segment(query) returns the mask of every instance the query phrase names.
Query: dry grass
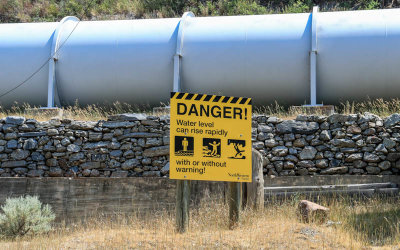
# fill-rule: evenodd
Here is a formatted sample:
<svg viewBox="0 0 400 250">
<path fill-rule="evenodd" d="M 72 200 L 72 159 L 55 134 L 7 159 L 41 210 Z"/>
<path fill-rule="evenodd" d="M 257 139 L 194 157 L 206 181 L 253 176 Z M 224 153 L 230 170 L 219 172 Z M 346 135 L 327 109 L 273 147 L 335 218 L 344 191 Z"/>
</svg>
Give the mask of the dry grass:
<svg viewBox="0 0 400 250">
<path fill-rule="evenodd" d="M 269 249 L 397 249 L 400 244 L 400 214 L 397 200 L 379 199 L 372 199 L 362 202 L 357 202 L 346 199 L 339 199 L 332 201 L 321 201 L 323 205 L 328 205 L 331 209 L 330 220 L 340 223 L 331 225 L 325 224 L 304 224 L 298 221 L 296 214 L 296 208 L 297 200 L 267 205 L 264 211 L 256 212 L 246 210 L 242 212 L 240 225 L 234 230 L 228 230 L 227 207 L 223 202 L 213 203 L 202 203 L 199 208 L 191 210 L 191 218 L 189 231 L 184 234 L 175 233 L 174 214 L 168 211 L 142 215 L 138 214 L 127 217 L 120 216 L 113 219 L 105 219 L 100 217 L 84 224 L 67 226 L 59 228 L 47 235 L 30 238 L 26 237 L 12 241 L 0 240 L 0 249 L 130 249 L 135 248 L 158 249 Z"/>
<path fill-rule="evenodd" d="M 88 120 L 92 121 L 101 120 L 105 120 L 110 114 L 127 113 L 140 113 L 153 114 L 152 109 L 149 105 L 133 105 L 126 103 L 115 102 L 108 105 L 90 105 L 82 106 L 77 102 L 72 106 L 62 107 L 64 114 L 63 118 L 68 118 L 78 120 Z M 384 117 L 388 116 L 394 113 L 400 113 L 400 99 L 396 98 L 387 100 L 380 98 L 378 99 L 368 99 L 362 102 L 353 102 L 347 101 L 335 106 L 335 112 L 342 114 L 352 114 L 368 112 Z M 254 114 L 264 114 L 270 116 L 276 116 L 285 119 L 294 119 L 299 114 L 301 114 L 302 110 L 282 105 L 276 101 L 272 104 L 263 106 L 254 106 L 253 111 Z M 47 115 L 35 115 L 33 116 L 26 112 L 27 109 L 34 108 L 26 104 L 20 104 L 16 103 L 11 107 L 6 109 L 0 106 L 0 117 L 4 117 L 10 115 L 24 116 L 42 121 L 50 119 Z M 159 107 L 164 107 L 169 105 L 169 103 L 160 103 Z M 167 113 L 161 113 L 162 115 Z"/>
</svg>

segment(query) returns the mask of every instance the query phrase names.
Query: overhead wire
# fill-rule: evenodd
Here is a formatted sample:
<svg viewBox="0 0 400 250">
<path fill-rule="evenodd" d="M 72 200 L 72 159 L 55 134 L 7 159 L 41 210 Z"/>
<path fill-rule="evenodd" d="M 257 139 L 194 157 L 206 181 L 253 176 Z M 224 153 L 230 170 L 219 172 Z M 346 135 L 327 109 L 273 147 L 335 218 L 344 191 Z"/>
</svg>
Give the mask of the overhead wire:
<svg viewBox="0 0 400 250">
<path fill-rule="evenodd" d="M 55 51 L 48 59 L 46 59 L 44 63 L 36 70 L 23 81 L 9 90 L 1 94 L 0 97 L 1 98 L 5 96 L 14 91 L 26 83 L 30 80 L 47 65 L 50 60 L 53 60 L 54 56 L 58 53 L 68 40 L 74 32 L 80 23 L 81 21 L 81 17 L 75 26 L 67 37 Z M 86 12 L 94 1 L 95 0 L 91 0 L 87 6 L 84 12 L 85 14 Z"/>
</svg>

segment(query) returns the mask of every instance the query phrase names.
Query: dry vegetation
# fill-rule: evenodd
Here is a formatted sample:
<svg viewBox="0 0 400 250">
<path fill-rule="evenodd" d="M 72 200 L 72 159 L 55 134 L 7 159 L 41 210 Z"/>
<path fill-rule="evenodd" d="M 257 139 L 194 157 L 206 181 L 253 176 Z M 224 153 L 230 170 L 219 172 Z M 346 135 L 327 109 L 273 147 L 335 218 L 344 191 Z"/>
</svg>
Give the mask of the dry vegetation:
<svg viewBox="0 0 400 250">
<path fill-rule="evenodd" d="M 132 105 L 125 103 L 116 102 L 109 105 L 91 105 L 83 106 L 78 103 L 72 106 L 63 107 L 64 114 L 63 118 L 68 118 L 78 120 L 88 120 L 92 121 L 101 120 L 105 120 L 110 114 L 129 113 L 140 113 L 153 114 L 152 109 L 149 105 Z M 343 114 L 352 114 L 368 112 L 384 117 L 388 116 L 394 113 L 400 113 L 400 99 L 398 98 L 387 100 L 380 98 L 378 99 L 371 99 L 361 102 L 351 102 L 347 101 L 335 106 L 335 112 Z M 295 118 L 299 113 L 291 108 L 275 102 L 274 104 L 263 106 L 255 106 L 253 112 L 256 114 L 263 114 L 271 116 L 275 116 L 286 119 Z M 5 117 L 10 115 L 25 116 L 28 118 L 33 118 L 41 121 L 48 120 L 49 117 L 33 116 L 25 112 L 32 107 L 27 104 L 21 104 L 15 103 L 11 108 L 4 108 L 0 106 L 0 117 Z M 168 106 L 168 103 L 160 103 L 160 107 Z M 166 113 L 160 113 L 158 115 L 168 114 Z"/>
<path fill-rule="evenodd" d="M 120 216 L 113 219 L 98 218 L 80 225 L 61 226 L 49 234 L 31 238 L 26 237 L 12 241 L 0 240 L 0 249 L 42 249 L 46 248 L 57 249 L 127 249 L 135 248 L 158 249 L 232 249 L 337 249 L 398 249 L 400 242 L 400 210 L 397 199 L 376 198 L 363 201 L 352 201 L 347 198 L 338 198 L 330 201 L 319 201 L 324 205 L 329 206 L 331 210 L 330 218 L 331 222 L 324 224 L 305 224 L 298 221 L 296 211 L 297 198 L 292 200 L 281 203 L 275 202 L 266 206 L 264 211 L 254 212 L 245 210 L 242 214 L 241 222 L 238 228 L 234 230 L 228 230 L 227 209 L 223 202 L 218 202 L 212 204 L 203 202 L 198 209 L 191 209 L 191 218 L 189 231 L 184 234 L 176 233 L 174 227 L 174 214 L 167 211 L 142 215 L 138 214 L 133 215 L 128 218 Z"/>
</svg>

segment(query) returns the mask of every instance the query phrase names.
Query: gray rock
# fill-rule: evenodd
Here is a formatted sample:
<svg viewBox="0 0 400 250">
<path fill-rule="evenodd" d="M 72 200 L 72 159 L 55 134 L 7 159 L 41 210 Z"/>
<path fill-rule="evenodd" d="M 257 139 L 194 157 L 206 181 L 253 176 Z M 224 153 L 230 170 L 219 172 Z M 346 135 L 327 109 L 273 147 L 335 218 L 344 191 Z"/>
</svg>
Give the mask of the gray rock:
<svg viewBox="0 0 400 250">
<path fill-rule="evenodd" d="M 94 129 L 94 128 L 97 124 L 97 122 L 79 121 L 72 121 L 70 125 L 70 128 L 76 130 L 90 130 Z"/>
<path fill-rule="evenodd" d="M 328 141 L 331 140 L 331 132 L 330 134 L 329 130 L 324 130 L 322 131 L 321 132 L 319 138 L 324 141 Z"/>
<path fill-rule="evenodd" d="M 8 116 L 7 118 L 6 116 L 5 122 L 6 124 L 21 125 L 25 122 L 25 118 L 24 117 L 14 116 Z"/>
<path fill-rule="evenodd" d="M 160 172 L 164 175 L 168 174 L 170 169 L 170 163 L 168 162 L 161 170 Z"/>
<path fill-rule="evenodd" d="M 296 156 L 292 155 L 287 155 L 285 158 L 285 160 L 291 161 L 297 163 L 298 162 L 298 158 Z"/>
<path fill-rule="evenodd" d="M 340 167 L 333 167 L 321 170 L 321 172 L 320 173 L 324 175 L 335 174 L 344 174 L 348 172 L 348 167 L 346 166 L 342 166 Z"/>
<path fill-rule="evenodd" d="M 13 158 L 15 160 L 23 160 L 27 158 L 30 154 L 31 153 L 27 150 L 18 149 L 14 150 L 11 154 L 11 158 Z"/>
<path fill-rule="evenodd" d="M 31 156 L 32 160 L 37 162 L 38 161 L 44 161 L 45 159 L 45 158 L 41 153 L 37 152 L 32 152 Z"/>
<path fill-rule="evenodd" d="M 293 169 L 295 168 L 295 164 L 293 162 L 289 161 L 285 161 L 283 165 L 283 169 L 288 170 Z"/>
<path fill-rule="evenodd" d="M 158 121 L 154 120 L 144 120 L 140 121 L 141 124 L 147 126 L 153 126 L 155 127 L 160 125 L 160 123 Z"/>
<path fill-rule="evenodd" d="M 147 118 L 147 116 L 143 114 L 139 113 L 126 113 L 122 114 L 112 115 L 108 116 L 108 120 L 111 121 L 139 121 L 146 120 Z"/>
<path fill-rule="evenodd" d="M 23 149 L 28 150 L 32 150 L 37 149 L 38 145 L 38 143 L 35 139 L 31 138 L 26 140 L 25 140 L 23 145 Z"/>
<path fill-rule="evenodd" d="M 21 137 L 36 137 L 45 136 L 47 133 L 43 131 L 39 132 L 32 132 L 18 133 L 18 136 Z"/>
<path fill-rule="evenodd" d="M 25 175 L 28 171 L 28 169 L 26 168 L 16 167 L 18 168 L 14 168 L 13 171 L 17 174 L 21 175 Z"/>
<path fill-rule="evenodd" d="M 148 157 L 162 156 L 169 155 L 169 146 L 170 145 L 166 146 L 155 147 L 144 150 L 143 155 L 143 156 Z"/>
<path fill-rule="evenodd" d="M 302 168 L 311 168 L 315 166 L 314 162 L 309 160 L 305 160 L 298 162 L 296 166 Z"/>
<path fill-rule="evenodd" d="M 324 169 L 328 167 L 329 165 L 329 164 L 328 160 L 324 159 L 318 159 L 320 160 L 316 160 L 316 162 L 315 166 L 321 169 Z"/>
<path fill-rule="evenodd" d="M 124 171 L 120 170 L 118 171 L 116 171 L 111 174 L 111 177 L 114 178 L 124 178 L 128 177 L 128 171 Z"/>
<path fill-rule="evenodd" d="M 319 124 L 315 122 L 307 122 L 295 121 L 287 120 L 289 121 L 284 121 L 280 123 L 276 126 L 277 133 L 280 134 L 294 133 L 297 134 L 312 134 L 316 132 L 319 128 Z"/>
<path fill-rule="evenodd" d="M 16 149 L 18 146 L 18 142 L 15 140 L 11 140 L 7 142 L 7 146 L 5 146 L 9 149 Z"/>
<path fill-rule="evenodd" d="M 355 125 L 352 125 L 347 128 L 347 133 L 354 134 L 359 134 L 361 133 L 361 129 L 360 127 Z"/>
<path fill-rule="evenodd" d="M 332 159 L 330 162 L 330 167 L 336 167 L 341 166 L 339 165 L 343 162 L 339 159 Z"/>
<path fill-rule="evenodd" d="M 353 162 L 353 165 L 354 167 L 359 169 L 364 168 L 367 166 L 367 163 L 361 160 L 357 160 Z"/>
<path fill-rule="evenodd" d="M 384 120 L 384 125 L 387 129 L 388 128 L 392 127 L 400 122 L 400 114 L 396 113 L 388 117 Z"/>
<path fill-rule="evenodd" d="M 70 152 L 76 153 L 80 151 L 81 149 L 81 147 L 75 144 L 71 144 L 67 146 L 67 151 Z"/>
<path fill-rule="evenodd" d="M 307 143 L 305 139 L 303 138 L 298 138 L 300 139 L 296 139 L 293 143 L 293 146 L 296 147 L 305 147 L 303 146 L 307 145 Z"/>
<path fill-rule="evenodd" d="M 160 171 L 148 171 L 143 173 L 143 177 L 160 177 L 161 175 Z"/>
<path fill-rule="evenodd" d="M 345 158 L 345 162 L 354 162 L 354 161 L 363 159 L 363 153 L 356 153 L 352 154 Z"/>
<path fill-rule="evenodd" d="M 390 149 L 395 147 L 396 146 L 396 142 L 388 138 L 384 138 L 383 141 L 383 146 L 384 144 L 385 148 Z"/>
<path fill-rule="evenodd" d="M 114 149 L 115 150 L 120 148 L 121 146 L 121 144 L 117 142 L 111 142 L 108 147 L 111 149 Z"/>
<path fill-rule="evenodd" d="M 90 142 L 91 141 L 96 142 L 101 140 L 103 135 L 101 132 L 89 132 L 88 138 Z"/>
<path fill-rule="evenodd" d="M 46 165 L 50 167 L 54 167 L 58 166 L 58 162 L 57 159 L 53 158 L 48 159 L 46 161 Z"/>
<path fill-rule="evenodd" d="M 258 129 L 257 127 L 258 132 L 271 133 L 273 130 L 270 126 L 266 125 L 258 125 Z"/>
<path fill-rule="evenodd" d="M 380 162 L 378 165 L 378 167 L 382 170 L 388 170 L 391 166 L 391 162 L 387 161 L 382 161 L 384 162 Z"/>
<path fill-rule="evenodd" d="M 274 117 L 270 117 L 267 119 L 267 123 L 270 123 L 275 124 L 279 122 L 281 120 L 279 118 L 272 116 Z"/>
<path fill-rule="evenodd" d="M 371 166 L 367 166 L 366 169 L 367 173 L 370 174 L 379 174 L 381 171 L 382 170 L 378 167 Z"/>
<path fill-rule="evenodd" d="M 73 154 L 70 155 L 69 160 L 70 161 L 72 162 L 81 160 L 85 158 L 85 157 L 84 153 L 80 152 Z"/>
<path fill-rule="evenodd" d="M 388 152 L 384 145 L 383 144 L 379 144 L 375 149 L 375 151 L 385 153 L 386 154 Z"/>
<path fill-rule="evenodd" d="M 123 152 L 120 150 L 114 150 L 110 152 L 110 157 L 113 158 L 118 158 L 122 156 Z"/>
<path fill-rule="evenodd" d="M 366 143 L 371 144 L 376 144 L 381 142 L 382 141 L 379 137 L 375 136 L 368 136 L 366 140 Z"/>
<path fill-rule="evenodd" d="M 363 160 L 367 162 L 379 162 L 380 160 L 379 156 L 378 156 L 375 154 L 367 152 L 366 153 L 365 151 Z"/>
<path fill-rule="evenodd" d="M 291 134 L 284 134 L 284 136 L 283 140 L 286 142 L 294 141 L 295 139 L 295 138 L 294 134 L 290 133 Z"/>
<path fill-rule="evenodd" d="M 310 146 L 305 146 L 307 147 L 303 147 L 305 148 L 300 152 L 299 157 L 301 160 L 310 160 L 314 159 L 317 152 L 317 151 L 314 147 Z"/>
<path fill-rule="evenodd" d="M 284 146 L 279 146 L 272 148 L 272 154 L 278 156 L 286 156 L 288 153 L 288 148 Z"/>
<path fill-rule="evenodd" d="M 328 122 L 331 123 L 346 123 L 344 122 L 348 121 L 349 117 L 348 115 L 338 114 L 334 114 L 328 117 Z"/>
<path fill-rule="evenodd" d="M 377 131 L 373 128 L 369 128 L 367 129 L 362 133 L 365 135 L 374 135 L 376 132 Z"/>
<path fill-rule="evenodd" d="M 13 132 L 14 133 L 8 133 L 5 135 L 5 139 L 8 140 L 17 139 L 17 133 Z"/>
<path fill-rule="evenodd" d="M 56 129 L 48 129 L 47 131 L 47 135 L 50 136 L 54 136 L 59 134 L 59 131 Z"/>
<path fill-rule="evenodd" d="M 134 122 L 124 121 L 110 121 L 108 122 L 104 122 L 102 125 L 103 128 L 108 128 L 112 129 L 119 128 L 130 128 L 135 126 L 135 124 Z"/>
<path fill-rule="evenodd" d="M 90 169 L 86 169 L 82 171 L 82 175 L 85 177 L 89 177 L 91 173 L 91 170 Z"/>
<path fill-rule="evenodd" d="M 130 159 L 128 158 L 134 158 L 135 157 L 135 153 L 131 150 L 127 150 L 129 151 L 125 151 L 123 154 L 123 157 Z"/>
<path fill-rule="evenodd" d="M 79 166 L 83 169 L 96 169 L 101 168 L 101 163 L 99 162 L 86 162 L 82 164 Z"/>
<path fill-rule="evenodd" d="M 118 137 L 118 140 L 122 140 L 128 138 L 147 138 L 158 137 L 162 137 L 162 135 L 158 133 L 154 133 L 140 132 L 132 132 L 134 133 L 130 133 L 122 135 Z"/>
<path fill-rule="evenodd" d="M 3 167 L 1 168 L 8 168 L 23 167 L 27 166 L 27 164 L 25 160 L 20 160 L 22 161 L 9 161 L 3 162 L 1 166 Z"/>
<path fill-rule="evenodd" d="M 356 148 L 340 148 L 340 152 L 345 153 L 351 154 L 354 153 L 358 152 L 358 149 Z"/>
<path fill-rule="evenodd" d="M 42 170 L 29 170 L 28 174 L 27 172 L 27 177 L 32 177 L 30 178 L 37 177 L 42 177 L 44 175 L 44 171 Z"/>
<path fill-rule="evenodd" d="M 88 143 L 83 146 L 84 149 L 94 149 L 103 148 L 107 148 L 110 142 L 106 141 L 108 142 L 101 141 L 100 142 L 92 143 Z"/>
<path fill-rule="evenodd" d="M 266 139 L 264 143 L 266 147 L 271 148 L 272 148 L 278 145 L 278 141 L 277 143 L 274 139 Z"/>
<path fill-rule="evenodd" d="M 394 153 L 388 153 L 387 157 L 387 161 L 388 160 L 392 162 L 394 162 L 400 159 L 400 153 L 396 153 L 398 152 Z"/>
<path fill-rule="evenodd" d="M 61 168 L 59 167 L 50 167 L 48 174 L 51 177 L 61 177 L 63 176 L 63 172 Z"/>
<path fill-rule="evenodd" d="M 122 163 L 121 168 L 124 170 L 130 170 L 139 165 L 140 164 L 139 160 L 135 159 L 130 159 Z"/>
<path fill-rule="evenodd" d="M 335 139 L 331 140 L 331 143 L 335 146 L 340 148 L 344 147 L 349 148 L 355 147 L 356 145 L 357 144 L 353 141 L 349 139 Z"/>
<path fill-rule="evenodd" d="M 100 172 L 96 169 L 92 169 L 94 170 L 91 170 L 90 177 L 99 177 L 100 176 Z"/>
<path fill-rule="evenodd" d="M 308 171 L 306 168 L 301 168 L 297 170 L 296 173 L 301 176 L 304 176 L 308 175 L 309 172 Z"/>
<path fill-rule="evenodd" d="M 145 147 L 161 146 L 163 144 L 162 139 L 163 138 L 147 138 L 146 140 Z"/>
</svg>

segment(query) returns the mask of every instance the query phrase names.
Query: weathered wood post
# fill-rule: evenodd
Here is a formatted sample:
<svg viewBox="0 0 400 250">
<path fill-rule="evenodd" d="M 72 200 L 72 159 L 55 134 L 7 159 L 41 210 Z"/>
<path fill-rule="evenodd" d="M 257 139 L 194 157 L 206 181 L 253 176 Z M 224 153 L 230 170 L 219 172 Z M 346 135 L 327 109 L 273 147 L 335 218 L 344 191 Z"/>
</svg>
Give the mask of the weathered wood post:
<svg viewBox="0 0 400 250">
<path fill-rule="evenodd" d="M 241 190 L 242 184 L 239 182 L 230 182 L 229 184 L 229 188 L 228 192 L 229 192 L 228 198 L 229 210 L 229 227 L 230 229 L 234 229 L 237 225 L 239 221 L 240 217 L 241 203 L 243 202 L 241 201 L 242 195 Z"/>
<path fill-rule="evenodd" d="M 247 206 L 256 210 L 260 210 L 264 208 L 264 185 L 263 166 L 262 157 L 261 153 L 254 149 L 252 149 L 252 183 L 245 183 L 247 186 Z"/>
<path fill-rule="evenodd" d="M 176 193 L 176 226 L 177 230 L 179 233 L 183 233 L 187 231 L 189 223 L 189 212 L 190 190 L 190 184 L 188 180 L 177 180 Z"/>
</svg>

